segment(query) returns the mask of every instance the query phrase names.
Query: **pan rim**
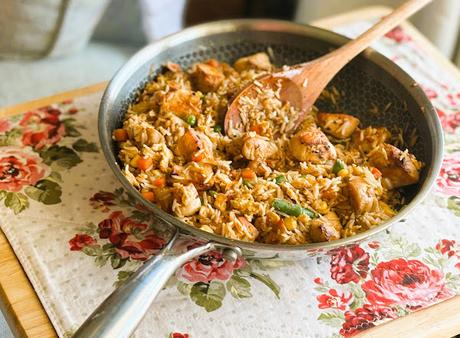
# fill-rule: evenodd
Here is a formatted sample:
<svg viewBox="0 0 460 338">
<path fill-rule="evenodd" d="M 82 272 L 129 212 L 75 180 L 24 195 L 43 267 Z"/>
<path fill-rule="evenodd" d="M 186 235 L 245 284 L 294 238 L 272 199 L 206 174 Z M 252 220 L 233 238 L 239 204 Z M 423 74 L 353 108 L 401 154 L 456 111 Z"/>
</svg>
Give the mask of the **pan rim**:
<svg viewBox="0 0 460 338">
<path fill-rule="evenodd" d="M 415 100 L 425 114 L 432 139 L 432 162 L 426 167 L 428 171 L 426 177 L 419 190 L 410 203 L 405 206 L 392 218 L 373 228 L 353 236 L 329 242 L 311 243 L 294 245 L 280 244 L 271 244 L 230 239 L 219 235 L 209 233 L 189 225 L 142 198 L 141 194 L 129 183 L 122 173 L 115 156 L 111 149 L 111 138 L 105 126 L 109 115 L 111 106 L 124 84 L 138 68 L 154 55 L 171 47 L 194 38 L 215 34 L 235 31 L 260 30 L 295 33 L 320 39 L 335 46 L 341 45 L 350 40 L 344 36 L 322 28 L 282 20 L 262 19 L 235 19 L 209 22 L 191 27 L 162 39 L 143 48 L 130 58 L 117 72 L 109 83 L 102 97 L 99 110 L 98 123 L 99 138 L 105 159 L 119 181 L 129 194 L 150 211 L 167 223 L 198 238 L 240 248 L 244 250 L 280 252 L 319 251 L 332 249 L 356 243 L 372 236 L 403 220 L 407 217 L 420 202 L 425 199 L 434 184 L 442 163 L 444 144 L 442 127 L 435 110 L 423 91 L 408 74 L 392 61 L 370 47 L 363 52 L 363 56 L 369 61 L 377 65 L 399 82 Z"/>
</svg>

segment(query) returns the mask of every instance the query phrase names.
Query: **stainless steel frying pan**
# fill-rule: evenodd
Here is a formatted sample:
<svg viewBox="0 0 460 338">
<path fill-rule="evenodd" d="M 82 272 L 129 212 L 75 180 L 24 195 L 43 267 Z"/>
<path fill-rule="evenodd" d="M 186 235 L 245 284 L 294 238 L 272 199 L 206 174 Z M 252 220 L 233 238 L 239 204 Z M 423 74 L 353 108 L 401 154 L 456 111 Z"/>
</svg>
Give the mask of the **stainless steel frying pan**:
<svg viewBox="0 0 460 338">
<path fill-rule="evenodd" d="M 327 102 L 319 101 L 316 105 L 323 111 L 342 111 L 358 116 L 364 125 L 407 126 L 410 131 L 416 128 L 419 140 L 411 151 L 425 164 L 419 184 L 407 188 L 404 193 L 408 202 L 394 218 L 372 229 L 352 237 L 330 242 L 291 246 L 244 242 L 229 239 L 202 231 L 183 222 L 142 198 L 139 192 L 131 186 L 121 172 L 117 159 L 116 144 L 111 140 L 112 131 L 120 126 L 128 104 L 133 101 L 147 81 L 160 73 L 162 64 L 172 61 L 187 67 L 194 63 L 211 57 L 229 62 L 251 53 L 270 50 L 275 65 L 294 64 L 315 58 L 347 42 L 347 38 L 319 28 L 282 21 L 266 20 L 231 20 L 204 24 L 187 29 L 142 49 L 121 68 L 110 83 L 103 96 L 99 113 L 99 132 L 102 149 L 109 165 L 125 189 L 135 199 L 158 217 L 160 226 L 170 234 L 170 241 L 160 254 L 147 261 L 125 284 L 115 291 L 97 308 L 76 333 L 74 337 L 128 337 L 136 327 L 166 282 L 176 269 L 190 259 L 212 250 L 223 250 L 226 259 L 234 259 L 240 254 L 261 257 L 277 257 L 281 259 L 300 259 L 363 240 L 403 220 L 425 196 L 430 189 L 440 168 L 442 157 L 443 142 L 442 131 L 436 112 L 423 92 L 409 76 L 391 61 L 372 49 L 368 49 L 342 70 L 330 84 L 346 94 L 337 108 Z M 174 250 L 180 232 L 201 241 L 195 248 L 184 253 L 178 253 Z M 377 106 L 382 113 L 377 116 L 367 113 L 372 106 Z"/>
</svg>

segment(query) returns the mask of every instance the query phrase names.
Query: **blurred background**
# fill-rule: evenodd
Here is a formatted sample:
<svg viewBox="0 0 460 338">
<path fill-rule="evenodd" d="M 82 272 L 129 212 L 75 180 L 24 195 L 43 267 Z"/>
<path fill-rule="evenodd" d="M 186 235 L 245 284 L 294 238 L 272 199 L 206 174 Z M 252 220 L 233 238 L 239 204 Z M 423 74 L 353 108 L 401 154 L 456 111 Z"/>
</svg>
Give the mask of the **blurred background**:
<svg viewBox="0 0 460 338">
<path fill-rule="evenodd" d="M 193 24 L 226 18 L 259 17 L 279 18 L 303 23 L 368 6 L 382 5 L 392 7 L 397 6 L 403 0 L 195 0 L 5 0 L 0 1 L 0 77 L 9 81 L 0 81 L 0 106 L 5 106 L 110 79 L 114 72 L 136 51 L 146 44 Z M 460 63 L 459 33 L 460 17 L 460 0 L 436 0 L 412 18 L 412 22 L 449 58 L 456 64 Z"/>
</svg>

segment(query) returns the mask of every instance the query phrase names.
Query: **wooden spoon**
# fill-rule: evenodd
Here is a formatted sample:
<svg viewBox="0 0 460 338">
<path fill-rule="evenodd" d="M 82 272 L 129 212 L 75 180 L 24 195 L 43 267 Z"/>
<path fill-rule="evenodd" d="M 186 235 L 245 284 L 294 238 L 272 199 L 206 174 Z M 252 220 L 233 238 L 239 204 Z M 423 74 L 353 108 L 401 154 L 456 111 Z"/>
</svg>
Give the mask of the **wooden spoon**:
<svg viewBox="0 0 460 338">
<path fill-rule="evenodd" d="M 235 131 L 244 131 L 244 126 L 240 114 L 240 98 L 245 97 L 253 98 L 257 96 L 257 86 L 264 88 L 280 89 L 280 97 L 282 101 L 286 101 L 298 109 L 300 113 L 296 121 L 288 127 L 287 133 L 293 132 L 301 123 L 309 113 L 313 104 L 330 81 L 343 67 L 372 43 L 395 27 L 427 4 L 433 0 L 409 0 L 383 18 L 376 24 L 358 37 L 339 48 L 317 59 L 304 63 L 288 67 L 284 67 L 282 71 L 267 75 L 257 79 L 257 85 L 253 82 L 243 89 L 230 104 L 225 117 L 224 125 L 226 134 L 231 136 Z"/>
</svg>

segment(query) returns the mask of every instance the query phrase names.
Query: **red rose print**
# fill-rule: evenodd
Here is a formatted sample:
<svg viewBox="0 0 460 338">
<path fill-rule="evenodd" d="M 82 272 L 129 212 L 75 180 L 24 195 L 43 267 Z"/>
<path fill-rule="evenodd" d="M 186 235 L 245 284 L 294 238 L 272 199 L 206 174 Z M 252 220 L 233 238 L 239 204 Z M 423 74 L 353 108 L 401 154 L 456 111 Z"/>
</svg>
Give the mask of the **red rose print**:
<svg viewBox="0 0 460 338">
<path fill-rule="evenodd" d="M 185 279 L 191 282 L 208 282 L 214 280 L 228 280 L 231 276 L 234 270 L 237 270 L 246 264 L 243 258 L 239 258 L 234 262 L 230 262 L 225 260 L 220 252 L 214 251 L 198 257 L 184 264 L 176 273 L 177 278 L 181 279 Z"/>
<path fill-rule="evenodd" d="M 406 34 L 400 26 L 398 26 L 389 32 L 385 34 L 385 37 L 389 38 L 397 42 L 398 43 L 409 41 L 411 41 L 412 40 L 410 36 Z"/>
<path fill-rule="evenodd" d="M 435 248 L 442 254 L 447 254 L 448 257 L 451 257 L 455 255 L 456 253 L 455 246 L 456 242 L 454 240 L 442 239 L 441 241 L 437 243 Z"/>
<path fill-rule="evenodd" d="M 99 237 L 102 239 L 108 238 L 111 243 L 115 246 L 117 252 L 123 258 L 129 258 L 143 261 L 159 251 L 165 243 L 163 239 L 157 236 L 153 230 L 146 224 L 138 222 L 135 220 L 128 217 L 125 217 L 121 211 L 115 211 L 110 214 L 109 218 L 102 221 L 98 224 L 99 232 Z"/>
<path fill-rule="evenodd" d="M 414 309 L 423 306 L 429 305 L 439 300 L 451 297 L 451 293 L 446 289 L 443 279 L 443 274 L 436 269 L 431 269 L 423 263 L 417 260 L 407 260 L 400 258 L 385 262 L 379 263 L 374 270 L 371 271 L 371 280 L 365 282 L 361 287 L 366 294 L 369 302 L 375 305 L 381 305 L 392 306 L 397 305 Z"/>
<path fill-rule="evenodd" d="M 444 159 L 440 172 L 436 180 L 437 186 L 438 191 L 447 195 L 460 196 L 460 152 L 454 152 L 456 153 L 447 154 Z"/>
<path fill-rule="evenodd" d="M 69 239 L 70 250 L 75 251 L 79 251 L 84 247 L 89 246 L 93 246 L 97 244 L 96 240 L 92 237 L 88 235 L 84 234 L 76 234 L 70 241 Z"/>
<path fill-rule="evenodd" d="M 436 109 L 437 112 L 441 123 L 444 130 L 448 133 L 454 133 L 456 129 L 460 126 L 460 112 L 458 111 L 451 113 L 447 113 L 443 111 L 440 109 Z"/>
<path fill-rule="evenodd" d="M 368 246 L 372 249 L 376 249 L 380 247 L 380 243 L 377 241 L 372 241 L 368 243 Z"/>
<path fill-rule="evenodd" d="M 354 311 L 349 311 L 345 312 L 345 320 L 340 331 L 340 335 L 347 337 L 353 336 L 359 332 L 375 326 L 375 322 L 388 318 L 397 318 L 397 316 L 391 308 L 377 306 L 366 304 L 361 308 L 359 308 Z"/>
<path fill-rule="evenodd" d="M 41 149 L 45 146 L 54 144 L 60 141 L 65 132 L 65 126 L 59 119 L 60 111 L 52 108 L 44 108 L 37 110 L 27 112 L 19 123 L 19 125 L 23 127 L 22 140 L 23 145 L 27 146 L 29 145 L 37 149 Z"/>
<path fill-rule="evenodd" d="M 323 284 L 323 280 L 320 278 L 318 277 L 314 279 L 314 283 L 319 284 L 319 285 Z"/>
<path fill-rule="evenodd" d="M 42 163 L 42 159 L 35 153 L 26 149 L 11 147 L 2 147 L 0 150 L 0 190 L 5 190 L 11 192 L 18 192 L 25 186 L 34 185 L 41 179 L 50 173 L 49 167 Z"/>
<path fill-rule="evenodd" d="M 335 289 L 330 289 L 327 294 L 322 294 L 317 296 L 318 306 L 320 309 L 324 309 L 328 308 L 337 309 L 343 311 L 347 308 L 348 304 L 352 297 L 352 294 L 350 293 L 347 295 L 341 291 L 340 295 Z"/>
<path fill-rule="evenodd" d="M 365 278 L 369 269 L 369 254 L 356 244 L 352 246 L 343 248 L 333 251 L 331 259 L 331 268 L 330 270 L 332 279 L 336 280 L 339 284 L 343 284 L 351 282 L 359 282 L 360 278 Z"/>
<path fill-rule="evenodd" d="M 11 124 L 9 120 L 5 119 L 0 119 L 0 133 L 4 133 L 10 130 L 11 128 Z"/>
<path fill-rule="evenodd" d="M 105 212 L 109 210 L 108 206 L 112 206 L 115 205 L 115 201 L 116 197 L 115 194 L 111 193 L 112 192 L 99 191 L 99 192 L 95 194 L 90 198 L 90 202 L 91 206 L 95 209 L 99 209 Z"/>
<path fill-rule="evenodd" d="M 172 332 L 169 336 L 169 338 L 189 338 L 189 334 L 185 333 Z"/>
</svg>

